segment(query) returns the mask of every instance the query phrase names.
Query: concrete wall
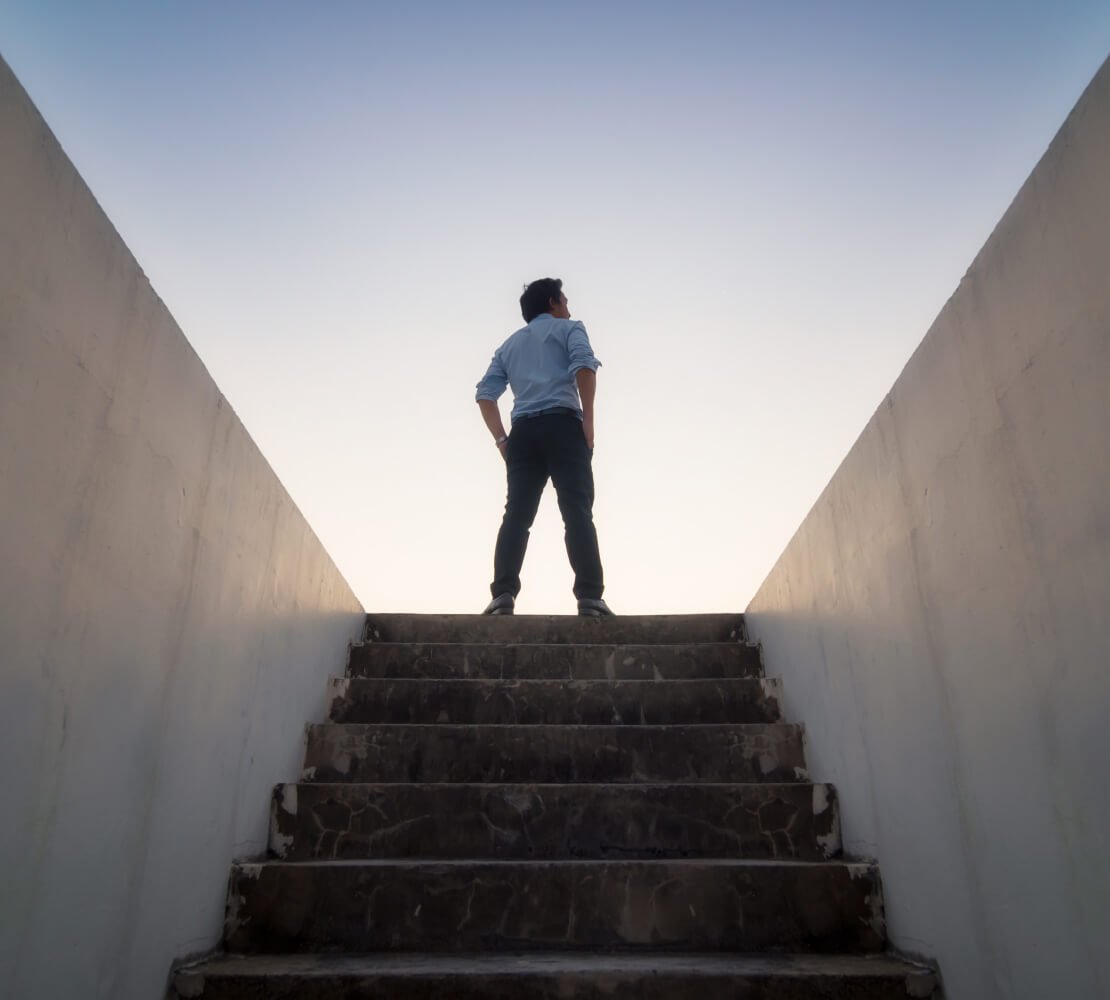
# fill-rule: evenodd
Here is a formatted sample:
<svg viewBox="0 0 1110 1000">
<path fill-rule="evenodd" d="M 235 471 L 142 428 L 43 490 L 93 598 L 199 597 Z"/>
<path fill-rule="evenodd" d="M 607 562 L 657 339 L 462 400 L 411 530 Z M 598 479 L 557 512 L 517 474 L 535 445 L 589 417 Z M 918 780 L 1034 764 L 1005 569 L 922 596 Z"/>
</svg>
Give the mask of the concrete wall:
<svg viewBox="0 0 1110 1000">
<path fill-rule="evenodd" d="M 151 998 L 163 995 L 172 958 L 214 946 L 219 937 L 230 861 L 265 850 L 270 785 L 299 773 L 305 721 L 322 718 L 327 673 L 342 671 L 347 643 L 359 630 L 361 607 L 12 75 L 0 61 L 0 613 L 0 756 L 4 770 L 0 831 L 0 996 L 16 998 Z"/>
<path fill-rule="evenodd" d="M 1110 996 L 1110 510 L 1110 64 L 1101 70 L 752 602 L 747 623 L 763 645 L 769 673 L 784 676 L 788 712 L 807 724 L 812 772 L 839 785 L 847 849 L 880 861 L 894 945 L 938 959 L 950 999 L 1095 1000 Z"/>
</svg>

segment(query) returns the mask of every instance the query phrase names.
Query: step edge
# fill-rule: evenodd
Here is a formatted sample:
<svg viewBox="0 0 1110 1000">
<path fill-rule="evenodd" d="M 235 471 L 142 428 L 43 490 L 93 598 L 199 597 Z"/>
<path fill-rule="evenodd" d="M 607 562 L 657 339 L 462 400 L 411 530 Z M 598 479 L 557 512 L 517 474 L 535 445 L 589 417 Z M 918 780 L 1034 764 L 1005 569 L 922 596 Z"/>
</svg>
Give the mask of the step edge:
<svg viewBox="0 0 1110 1000">
<path fill-rule="evenodd" d="M 331 788 L 392 788 L 403 787 L 436 789 L 449 787 L 456 788 L 528 788 L 541 785 L 545 789 L 568 788 L 600 788 L 625 790 L 631 788 L 690 788 L 694 789 L 735 788 L 757 788 L 764 789 L 787 788 L 816 788 L 835 789 L 835 783 L 823 781 L 798 781 L 736 782 L 650 781 L 634 784 L 623 782 L 577 782 L 481 781 L 468 782 L 430 781 L 384 782 L 380 781 L 358 782 L 320 782 L 296 780 L 275 783 L 274 790 L 288 787 Z"/>
<path fill-rule="evenodd" d="M 463 677 L 431 678 L 424 676 L 400 677 L 366 677 L 328 674 L 329 684 L 391 684 L 400 683 L 467 685 L 521 685 L 628 685 L 659 686 L 715 684 L 756 684 L 782 687 L 782 680 L 779 676 L 761 677 L 746 676 L 717 678 L 707 677 L 675 678 L 631 678 L 627 679 L 602 677 L 576 678 L 524 677 Z"/>
<path fill-rule="evenodd" d="M 257 878 L 262 869 L 314 868 L 319 869 L 372 869 L 433 868 L 463 869 L 480 868 L 505 869 L 514 867 L 538 869 L 546 868 L 580 869 L 594 867 L 631 867 L 636 866 L 735 869 L 811 868 L 846 869 L 853 878 L 879 877 L 881 867 L 877 861 L 839 858 L 817 859 L 771 859 L 710 856 L 691 858 L 635 858 L 631 859 L 559 858 L 550 859 L 465 857 L 461 858 L 366 858 L 287 860 L 276 858 L 236 861 L 231 864 L 231 872 L 247 878 Z"/>
<path fill-rule="evenodd" d="M 859 976 L 886 976 L 909 975 L 936 978 L 935 970 L 888 952 L 862 953 L 746 953 L 650 951 L 568 951 L 564 953 L 549 951 L 511 951 L 470 955 L 440 952 L 372 953 L 226 953 L 206 958 L 198 963 L 175 970 L 175 976 L 220 975 L 259 974 L 251 971 L 251 966 L 286 965 L 309 976 L 334 975 L 335 971 L 370 966 L 372 974 L 397 975 L 426 963 L 435 974 L 452 971 L 500 974 L 497 965 L 512 975 L 545 975 L 561 971 L 559 965 L 577 966 L 569 972 L 594 973 L 607 970 L 636 972 L 639 965 L 646 971 L 666 967 L 696 976 L 715 975 L 747 967 L 752 972 L 741 974 L 805 976 L 822 973 Z M 511 963 L 533 958 L 551 967 L 536 969 L 512 967 Z M 845 965 L 854 971 L 844 973 Z M 297 970 L 308 964 L 313 968 Z"/>
<path fill-rule="evenodd" d="M 703 723 L 493 723 L 454 723 L 416 722 L 394 723 L 377 722 L 373 723 L 341 723 L 324 721 L 306 723 L 306 729 L 310 731 L 329 727 L 344 728 L 385 729 L 422 728 L 440 730 L 456 729 L 473 730 L 500 729 L 551 729 L 560 730 L 579 729 L 593 731 L 606 729 L 627 731 L 724 728 L 730 729 L 782 727 L 804 732 L 804 723 L 798 722 Z"/>
<path fill-rule="evenodd" d="M 492 641 L 471 642 L 427 640 L 356 640 L 350 643 L 352 648 L 395 649 L 402 647 L 445 648 L 515 649 L 519 648 L 536 649 L 548 648 L 561 650 L 570 649 L 622 649 L 633 648 L 669 651 L 681 649 L 717 649 L 721 651 L 734 648 L 759 649 L 759 644 L 745 640 L 713 640 L 659 643 L 651 642 L 617 642 L 603 643 Z"/>
</svg>

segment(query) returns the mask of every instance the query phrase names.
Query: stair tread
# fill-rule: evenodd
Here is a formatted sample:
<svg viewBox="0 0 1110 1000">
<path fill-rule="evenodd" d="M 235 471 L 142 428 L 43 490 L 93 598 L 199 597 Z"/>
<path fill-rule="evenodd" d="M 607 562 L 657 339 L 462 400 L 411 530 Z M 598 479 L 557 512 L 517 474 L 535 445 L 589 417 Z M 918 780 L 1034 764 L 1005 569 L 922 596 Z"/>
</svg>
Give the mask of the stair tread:
<svg viewBox="0 0 1110 1000">
<path fill-rule="evenodd" d="M 473 724 L 406 722 L 402 723 L 325 723 L 310 725 L 302 775 L 304 780 L 337 781 L 484 781 L 536 782 L 613 781 L 635 783 L 675 780 L 704 781 L 766 780 L 789 781 L 808 779 L 804 761 L 804 730 L 799 724 L 781 723 L 489 723 Z"/>
<path fill-rule="evenodd" d="M 542 859 L 466 858 L 389 858 L 319 859 L 290 861 L 276 859 L 233 863 L 233 869 L 244 873 L 263 868 L 440 868 L 457 869 L 497 868 L 611 868 L 618 867 L 701 868 L 712 867 L 745 869 L 750 868 L 848 868 L 862 873 L 878 871 L 876 862 L 845 859 L 810 860 L 778 859 L 756 859 L 721 857 L 690 858 L 594 859 L 568 858 Z"/>
<path fill-rule="evenodd" d="M 669 625 L 742 626 L 745 617 L 739 612 L 644 615 L 626 614 L 601 617 L 566 614 L 521 614 L 489 616 L 478 613 L 449 614 L 398 612 L 394 613 L 374 613 L 367 616 L 367 626 L 370 633 L 390 625 L 488 625 L 501 628 L 512 624 L 525 626 L 560 625 L 586 629 L 616 630 L 627 625 L 664 627 Z"/>
<path fill-rule="evenodd" d="M 877 868 L 869 863 L 774 863 L 712 858 L 707 860 L 518 861 L 496 860 L 369 860 L 247 863 L 232 867 L 224 941 L 229 951 L 259 953 L 319 951 L 362 953 L 378 951 L 502 952 L 508 950 L 616 950 L 754 952 L 862 953 L 883 951 L 885 935 Z"/>
<path fill-rule="evenodd" d="M 390 613 L 367 616 L 366 637 L 372 641 L 418 641 L 422 639 L 449 641 L 519 642 L 535 639 L 549 643 L 598 642 L 672 643 L 686 641 L 742 641 L 745 637 L 742 613 L 720 613 L 677 615 L 620 615 L 602 618 L 567 615 L 533 615 L 487 616 L 477 614 L 455 615 Z"/>
<path fill-rule="evenodd" d="M 702 643 L 637 643 L 422 642 L 418 641 L 355 643 L 351 648 L 346 671 L 348 676 L 436 677 L 605 678 L 652 679 L 671 678 L 758 677 L 763 675 L 759 646 L 733 641 Z"/>
<path fill-rule="evenodd" d="M 741 640 L 726 640 L 684 641 L 660 643 L 635 641 L 625 642 L 584 642 L 578 643 L 541 641 L 537 642 L 519 641 L 506 642 L 491 640 L 465 641 L 437 640 L 374 640 L 354 641 L 353 646 L 358 648 L 370 647 L 396 650 L 405 647 L 417 647 L 434 651 L 453 649 L 525 649 L 532 650 L 548 648 L 555 650 L 582 650 L 595 649 L 618 650 L 633 649 L 665 652 L 703 649 L 708 652 L 739 648 L 757 648 L 757 644 Z"/>
<path fill-rule="evenodd" d="M 568 782 L 494 781 L 451 782 L 441 781 L 405 781 L 393 782 L 371 781 L 331 782 L 294 781 L 279 783 L 278 788 L 295 786 L 322 792 L 329 790 L 416 788 L 433 790 L 437 788 L 488 790 L 541 787 L 544 791 L 604 789 L 617 793 L 637 794 L 659 789 L 689 789 L 696 790 L 747 789 L 772 791 L 777 788 L 786 789 L 801 789 L 817 787 L 832 788 L 832 783 L 808 780 L 787 782 L 711 781 L 652 780 L 635 783 L 596 781 Z"/>
<path fill-rule="evenodd" d="M 696 678 L 625 679 L 617 678 L 503 678 L 469 677 L 434 678 L 423 676 L 401 677 L 345 677 L 331 675 L 329 681 L 363 685 L 388 685 L 409 684 L 432 685 L 479 685 L 513 687 L 522 686 L 547 687 L 553 689 L 561 689 L 588 686 L 622 686 L 652 688 L 663 686 L 689 686 L 718 687 L 722 685 L 755 686 L 776 683 L 774 678 L 739 677 L 719 678 L 702 677 Z"/>
<path fill-rule="evenodd" d="M 806 782 L 562 782 L 305 782 L 277 785 L 272 796 L 270 849 L 273 857 L 300 860 L 332 858 L 627 858 L 827 858 L 840 856 L 841 845 L 837 791 L 829 784 Z"/>
<path fill-rule="evenodd" d="M 720 723 L 716 722 L 648 723 L 643 724 L 613 723 L 472 723 L 399 722 L 348 723 L 323 722 L 308 724 L 312 729 L 334 727 L 348 729 L 415 729 L 420 728 L 439 731 L 455 729 L 469 731 L 488 729 L 538 729 L 567 730 L 578 729 L 593 732 L 601 730 L 627 731 L 631 729 L 642 730 L 710 729 L 731 730 L 758 730 L 772 727 L 786 729 L 802 729 L 802 723 L 787 722 Z"/>
<path fill-rule="evenodd" d="M 472 954 L 407 952 L 403 953 L 345 954 L 297 953 L 273 955 L 222 955 L 177 973 L 189 975 L 261 975 L 348 976 L 390 974 L 407 976 L 457 974 L 533 975 L 664 972 L 694 975 L 859 976 L 907 975 L 933 977 L 932 971 L 889 954 L 815 954 L 801 953 L 723 954 L 719 952 L 516 952 L 476 953 Z"/>
</svg>

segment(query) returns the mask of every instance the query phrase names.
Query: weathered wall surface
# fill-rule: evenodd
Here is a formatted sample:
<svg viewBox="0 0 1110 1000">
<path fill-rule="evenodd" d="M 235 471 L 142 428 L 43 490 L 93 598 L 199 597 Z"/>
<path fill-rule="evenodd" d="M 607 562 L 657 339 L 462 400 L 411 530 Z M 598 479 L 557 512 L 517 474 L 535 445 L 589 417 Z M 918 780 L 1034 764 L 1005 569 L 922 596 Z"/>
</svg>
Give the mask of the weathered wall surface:
<svg viewBox="0 0 1110 1000">
<path fill-rule="evenodd" d="M 783 675 L 789 715 L 806 722 L 812 772 L 839 785 L 847 850 L 880 858 L 894 944 L 939 960 L 950 999 L 1093 1000 L 1110 996 L 1110 457 L 1110 63 L 1091 85 L 748 608 L 750 632 L 763 643 L 769 673 Z"/>
<path fill-rule="evenodd" d="M 13 76 L 0 60 L 0 754 L 5 774 L 0 839 L 0 996 L 16 998 L 150 998 L 162 995 L 172 957 L 208 949 L 219 939 L 230 860 L 264 851 L 270 785 L 298 774 L 305 721 L 322 718 L 327 673 L 339 671 L 362 617 L 355 598 Z"/>
</svg>

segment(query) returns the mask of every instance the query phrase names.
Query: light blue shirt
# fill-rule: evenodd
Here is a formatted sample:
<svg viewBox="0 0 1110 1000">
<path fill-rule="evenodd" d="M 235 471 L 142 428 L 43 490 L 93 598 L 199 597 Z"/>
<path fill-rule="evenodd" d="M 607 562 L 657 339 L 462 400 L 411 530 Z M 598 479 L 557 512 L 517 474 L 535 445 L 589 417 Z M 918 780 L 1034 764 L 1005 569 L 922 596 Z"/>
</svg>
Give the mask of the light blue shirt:
<svg viewBox="0 0 1110 1000">
<path fill-rule="evenodd" d="M 526 326 L 517 331 L 496 350 L 486 374 L 477 385 L 476 400 L 498 400 L 508 386 L 512 387 L 514 402 L 510 420 L 514 422 L 521 417 L 554 407 L 568 407 L 582 414 L 575 374 L 585 367 L 595 372 L 601 364 L 594 355 L 583 324 L 579 321 L 557 318 L 548 313 L 541 313 Z"/>
</svg>

